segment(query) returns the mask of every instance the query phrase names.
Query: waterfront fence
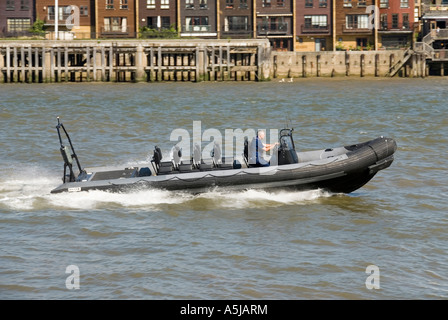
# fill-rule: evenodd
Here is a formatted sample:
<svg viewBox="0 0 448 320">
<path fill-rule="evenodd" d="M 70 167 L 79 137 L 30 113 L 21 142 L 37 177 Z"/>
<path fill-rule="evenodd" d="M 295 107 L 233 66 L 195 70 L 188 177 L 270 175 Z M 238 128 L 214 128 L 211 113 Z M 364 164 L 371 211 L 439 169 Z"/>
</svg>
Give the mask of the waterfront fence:
<svg viewBox="0 0 448 320">
<path fill-rule="evenodd" d="M 71 82 L 94 81 L 183 81 L 224 80 L 255 81 L 269 78 L 270 66 L 270 46 L 268 40 L 220 41 L 208 41 L 204 40 L 190 41 L 175 40 L 145 41 L 119 40 L 111 41 L 91 40 L 89 41 L 54 41 L 0 42 L 0 82 Z"/>
</svg>

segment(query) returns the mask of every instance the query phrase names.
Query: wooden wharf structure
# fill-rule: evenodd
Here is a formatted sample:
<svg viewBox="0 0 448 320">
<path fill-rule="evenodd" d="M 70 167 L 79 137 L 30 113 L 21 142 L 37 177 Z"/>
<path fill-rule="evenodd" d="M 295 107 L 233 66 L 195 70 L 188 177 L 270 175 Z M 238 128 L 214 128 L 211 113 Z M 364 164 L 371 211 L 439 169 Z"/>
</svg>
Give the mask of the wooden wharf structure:
<svg viewBox="0 0 448 320">
<path fill-rule="evenodd" d="M 109 82 L 174 81 L 223 81 L 227 80 L 244 81 L 257 81 L 269 78 L 270 66 L 270 45 L 268 40 L 250 40 L 118 40 L 36 41 L 0 41 L 0 83 L 9 83 L 74 82 L 95 81 Z"/>
</svg>

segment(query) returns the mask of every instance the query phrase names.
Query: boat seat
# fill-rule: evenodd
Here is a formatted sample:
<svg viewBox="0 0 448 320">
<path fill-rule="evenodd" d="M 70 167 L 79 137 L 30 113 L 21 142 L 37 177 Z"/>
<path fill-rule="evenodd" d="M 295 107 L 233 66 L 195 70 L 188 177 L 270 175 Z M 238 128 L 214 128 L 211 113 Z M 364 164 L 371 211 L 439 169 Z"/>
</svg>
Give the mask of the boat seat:
<svg viewBox="0 0 448 320">
<path fill-rule="evenodd" d="M 162 157 L 162 153 L 159 147 L 155 146 L 153 158 L 152 162 L 153 161 L 156 165 L 156 169 L 158 174 L 167 174 L 172 172 L 173 170 L 173 162 L 171 161 L 165 161 L 163 162 L 161 161 Z"/>
<path fill-rule="evenodd" d="M 197 171 L 199 170 L 194 166 L 194 162 L 191 160 L 183 160 L 179 165 L 179 171 L 182 173 Z"/>
<path fill-rule="evenodd" d="M 212 163 L 206 163 L 203 159 L 200 164 L 198 166 L 199 170 L 203 171 L 207 171 L 215 169 L 214 168 L 214 164 Z"/>
<path fill-rule="evenodd" d="M 233 169 L 234 167 L 234 158 L 232 157 L 222 157 L 220 161 L 219 160 L 216 166 L 218 167 L 216 168 L 223 169 Z"/>
<path fill-rule="evenodd" d="M 175 170 L 178 170 L 179 168 L 179 166 L 182 160 L 182 149 L 178 146 L 177 145 L 172 148 L 173 165 Z"/>
<path fill-rule="evenodd" d="M 200 146 L 196 143 L 194 144 L 193 153 L 193 157 L 192 162 L 193 168 L 197 169 L 201 171 L 208 171 L 213 170 L 214 166 L 213 159 L 206 159 L 206 161 L 203 161 L 205 160 L 201 158 L 201 151 Z"/>
<path fill-rule="evenodd" d="M 173 168 L 173 164 L 170 160 L 169 162 L 161 162 L 159 168 L 159 173 L 167 173 L 173 171 L 174 167 Z"/>
</svg>

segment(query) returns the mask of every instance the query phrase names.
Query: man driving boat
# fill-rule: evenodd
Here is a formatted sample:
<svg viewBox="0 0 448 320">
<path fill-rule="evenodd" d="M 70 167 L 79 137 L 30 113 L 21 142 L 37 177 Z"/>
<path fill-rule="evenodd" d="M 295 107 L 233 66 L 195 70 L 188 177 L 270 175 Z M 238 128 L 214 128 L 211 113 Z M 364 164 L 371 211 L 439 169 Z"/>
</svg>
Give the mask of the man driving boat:
<svg viewBox="0 0 448 320">
<path fill-rule="evenodd" d="M 257 167 L 266 167 L 270 165 L 270 162 L 266 160 L 263 156 L 265 152 L 269 151 L 279 144 L 277 141 L 275 144 L 265 144 L 261 141 L 265 138 L 265 130 L 258 130 L 257 135 L 252 139 L 249 150 L 249 162 L 250 166 Z"/>
</svg>

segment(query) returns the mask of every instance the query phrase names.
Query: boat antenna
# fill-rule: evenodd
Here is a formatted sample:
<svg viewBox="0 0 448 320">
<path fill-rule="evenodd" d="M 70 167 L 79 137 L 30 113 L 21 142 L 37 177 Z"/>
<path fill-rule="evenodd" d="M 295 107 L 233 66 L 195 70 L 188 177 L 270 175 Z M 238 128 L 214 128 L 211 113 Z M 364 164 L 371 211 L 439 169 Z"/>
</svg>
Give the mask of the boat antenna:
<svg viewBox="0 0 448 320">
<path fill-rule="evenodd" d="M 72 166 L 73 159 L 75 159 L 77 165 L 80 173 L 84 171 L 82 168 L 69 135 L 63 124 L 60 120 L 59 115 L 57 118 L 58 123 L 56 127 L 58 134 L 60 145 L 60 149 L 62 156 L 64 160 L 64 175 L 63 180 L 65 184 L 66 173 L 66 169 L 68 166 L 70 173 L 70 182 L 74 182 L 75 178 Z M 62 129 L 69 143 L 71 151 L 64 145 L 62 140 L 61 129 Z"/>
<path fill-rule="evenodd" d="M 286 122 L 287 120 L 286 128 L 287 128 L 291 127 L 291 131 L 295 130 L 294 129 L 292 126 L 292 122 L 289 116 L 288 115 Z"/>
</svg>

